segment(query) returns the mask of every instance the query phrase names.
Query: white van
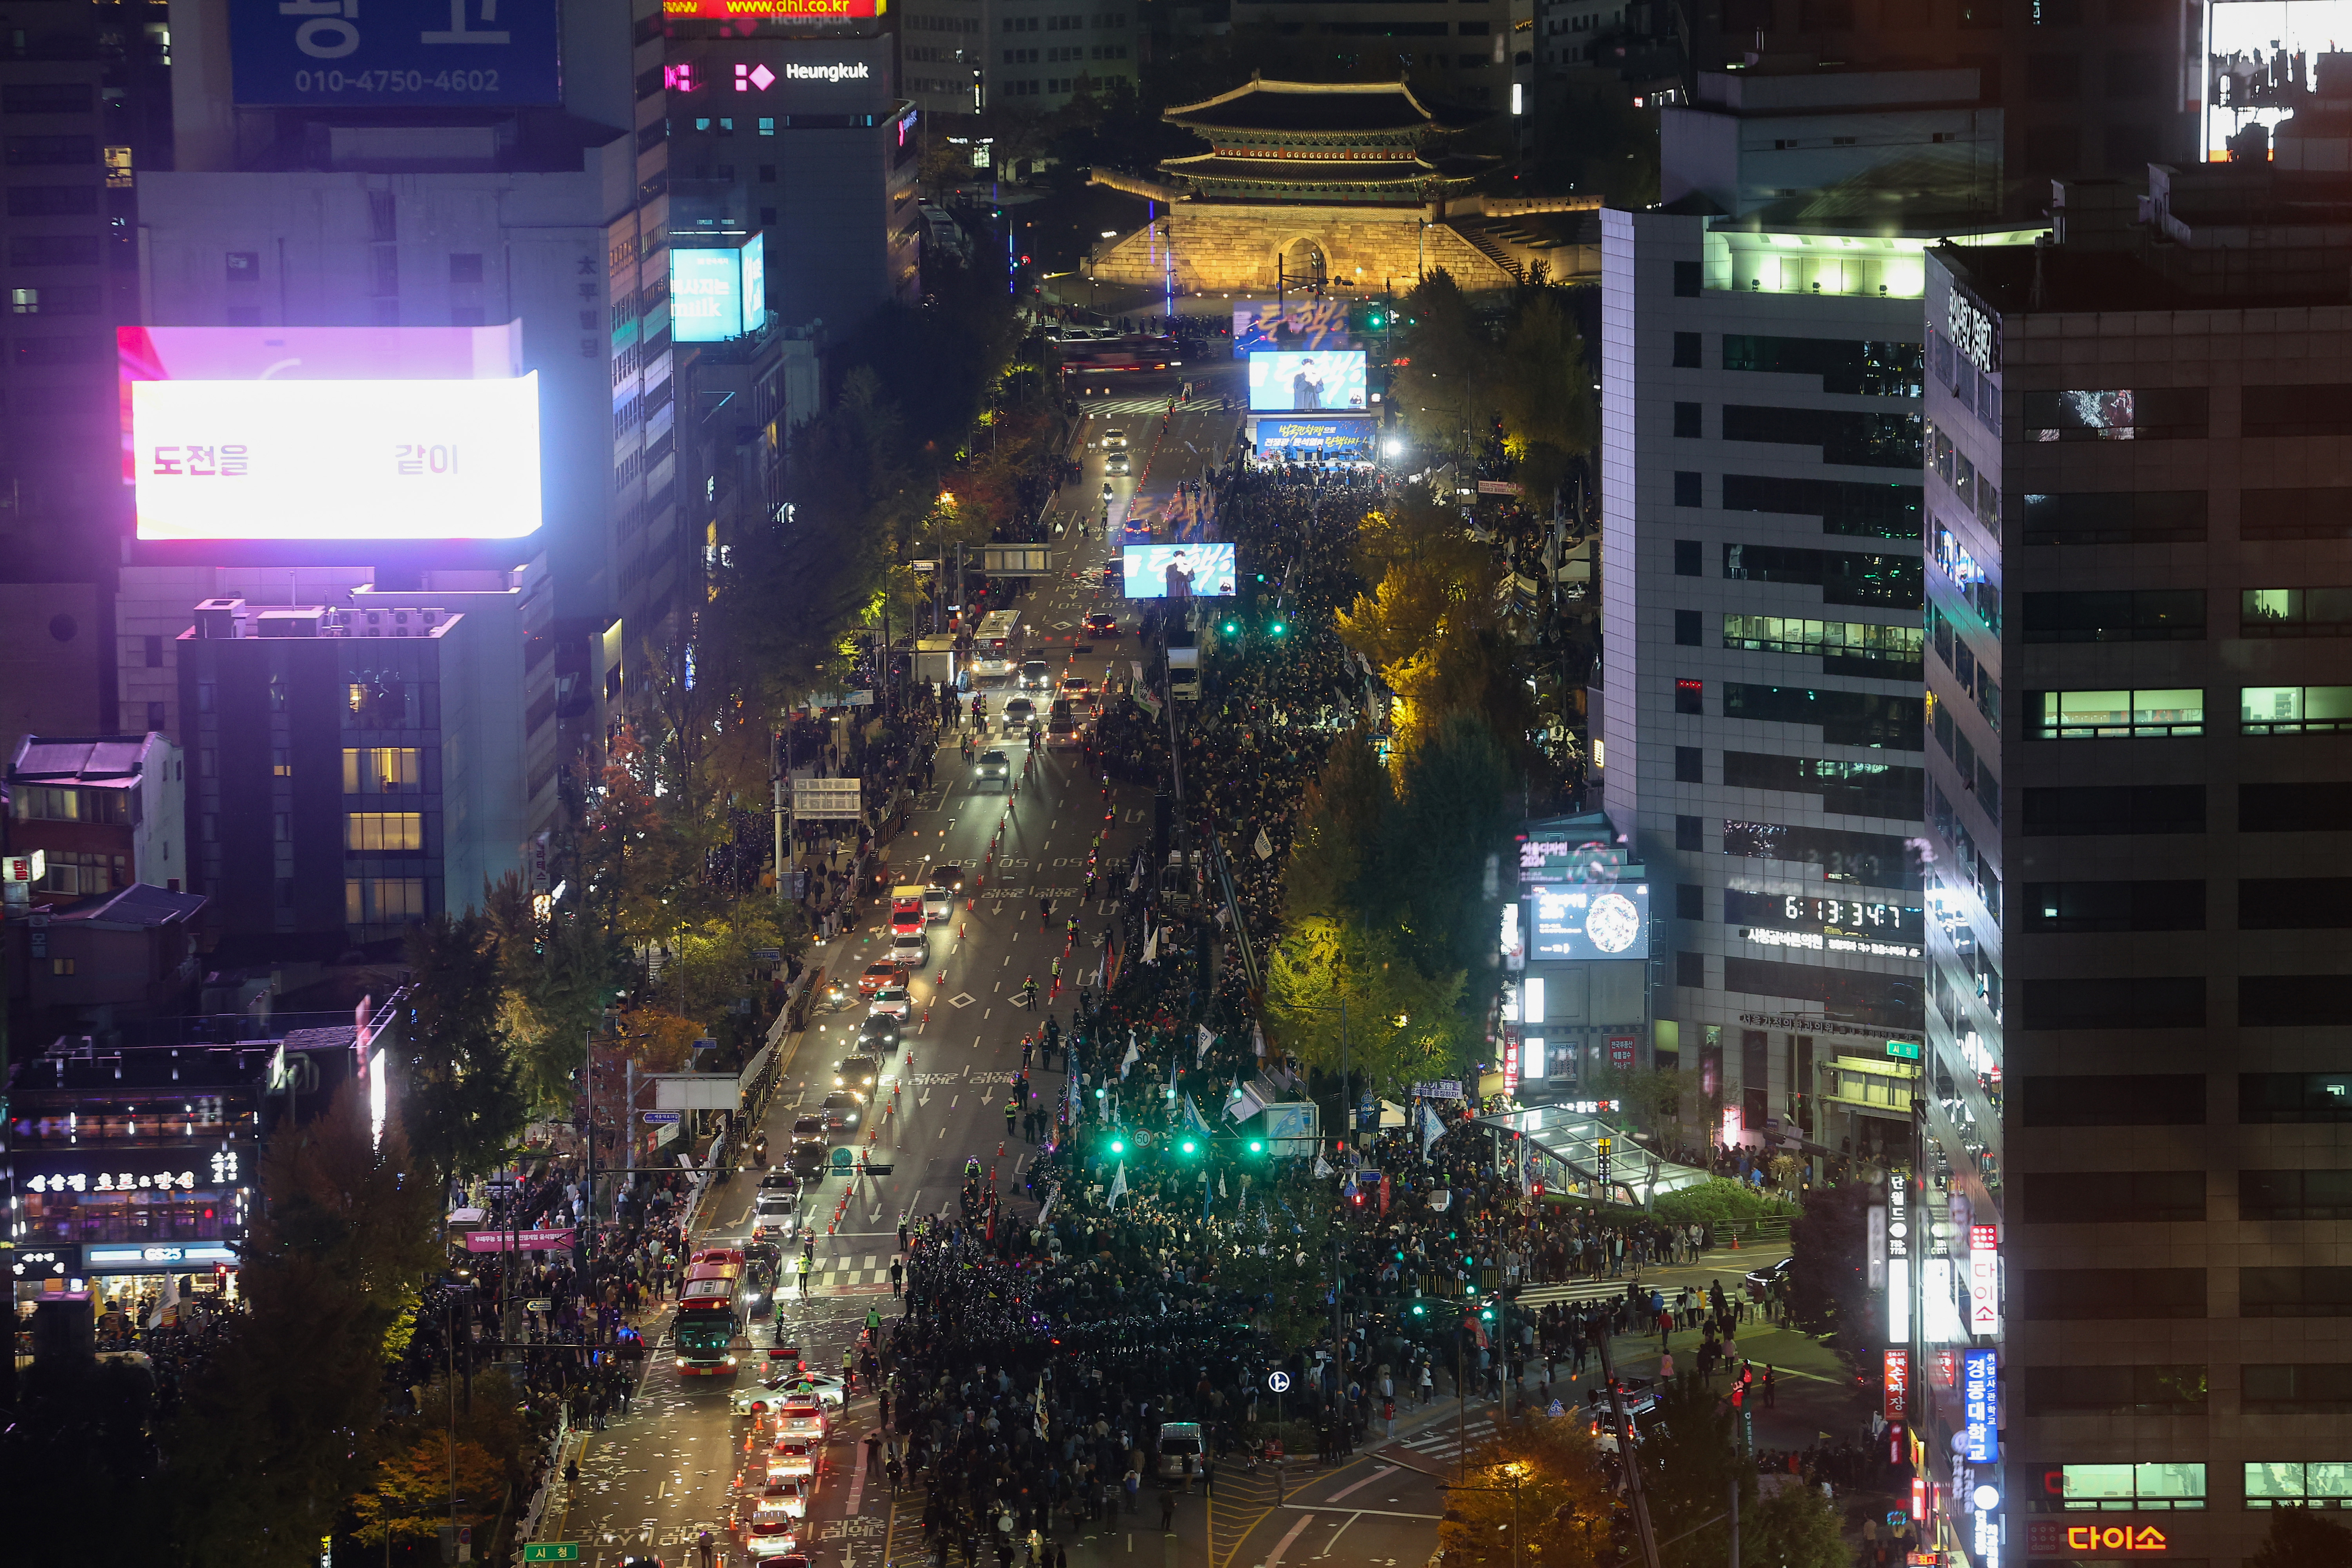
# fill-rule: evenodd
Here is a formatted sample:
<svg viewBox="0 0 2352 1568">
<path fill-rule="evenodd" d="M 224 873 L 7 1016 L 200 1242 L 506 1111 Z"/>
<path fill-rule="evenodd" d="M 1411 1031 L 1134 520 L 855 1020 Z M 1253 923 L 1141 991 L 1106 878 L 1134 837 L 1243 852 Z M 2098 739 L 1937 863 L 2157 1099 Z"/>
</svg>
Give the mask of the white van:
<svg viewBox="0 0 2352 1568">
<path fill-rule="evenodd" d="M 1199 1473 L 1204 1455 L 1203 1430 L 1200 1424 L 1189 1422 L 1167 1422 L 1160 1427 L 1157 1446 L 1156 1473 L 1163 1479 L 1184 1480 Z"/>
</svg>

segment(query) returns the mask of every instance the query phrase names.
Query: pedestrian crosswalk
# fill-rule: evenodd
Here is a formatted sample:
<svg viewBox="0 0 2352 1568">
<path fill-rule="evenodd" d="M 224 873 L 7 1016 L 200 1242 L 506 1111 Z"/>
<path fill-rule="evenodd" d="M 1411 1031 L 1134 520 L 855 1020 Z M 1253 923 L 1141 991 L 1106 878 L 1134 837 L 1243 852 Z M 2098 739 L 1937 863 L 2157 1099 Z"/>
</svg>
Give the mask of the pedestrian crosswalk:
<svg viewBox="0 0 2352 1568">
<path fill-rule="evenodd" d="M 1622 1298 L 1626 1294 L 1629 1282 L 1624 1277 L 1528 1286 L 1522 1289 L 1516 1300 L 1522 1306 Z"/>
<path fill-rule="evenodd" d="M 1491 1416 L 1484 1416 L 1467 1424 L 1466 1428 L 1450 1421 L 1416 1436 L 1399 1440 L 1394 1446 L 1405 1449 L 1421 1458 L 1432 1459 L 1454 1459 L 1460 1457 L 1465 1447 L 1473 1450 L 1496 1435 L 1496 1426 Z"/>
<path fill-rule="evenodd" d="M 889 1274 L 890 1256 L 868 1253 L 855 1259 L 821 1260 L 807 1278 L 807 1287 L 811 1294 L 826 1293 L 887 1291 L 890 1287 Z M 779 1294 L 789 1300 L 802 1289 L 797 1257 L 786 1258 Z"/>
<path fill-rule="evenodd" d="M 1102 398 L 1081 398 L 1081 408 L 1088 415 L 1155 414 L 1167 411 L 1169 399 L 1164 394 L 1157 397 Z"/>
</svg>

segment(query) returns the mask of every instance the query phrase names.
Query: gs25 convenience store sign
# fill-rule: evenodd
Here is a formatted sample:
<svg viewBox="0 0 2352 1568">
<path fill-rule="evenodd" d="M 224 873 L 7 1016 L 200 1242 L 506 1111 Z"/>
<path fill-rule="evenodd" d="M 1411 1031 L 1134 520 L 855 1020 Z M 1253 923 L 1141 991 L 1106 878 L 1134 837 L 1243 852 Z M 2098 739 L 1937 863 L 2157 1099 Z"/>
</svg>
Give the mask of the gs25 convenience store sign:
<svg viewBox="0 0 2352 1568">
<path fill-rule="evenodd" d="M 2168 1525 L 2129 1520 L 2044 1520 L 2027 1521 L 2027 1548 L 2030 1555 L 2067 1554 L 2154 1557 L 2168 1556 L 2173 1550 L 2168 1535 Z"/>
</svg>

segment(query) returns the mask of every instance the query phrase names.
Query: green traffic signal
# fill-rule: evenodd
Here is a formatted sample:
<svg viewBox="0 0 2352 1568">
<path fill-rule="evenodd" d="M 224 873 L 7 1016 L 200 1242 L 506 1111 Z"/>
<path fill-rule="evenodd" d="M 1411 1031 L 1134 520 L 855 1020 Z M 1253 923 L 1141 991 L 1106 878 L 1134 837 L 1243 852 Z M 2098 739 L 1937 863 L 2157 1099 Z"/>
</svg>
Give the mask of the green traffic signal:
<svg viewBox="0 0 2352 1568">
<path fill-rule="evenodd" d="M 1496 1317 L 1495 1310 L 1491 1307 L 1482 1308 L 1479 1314 L 1482 1322 L 1494 1322 Z"/>
<path fill-rule="evenodd" d="M 1197 1153 L 1198 1148 L 1196 1142 L 1191 1139 L 1185 1139 L 1181 1145 L 1181 1152 L 1188 1155 Z"/>
<path fill-rule="evenodd" d="M 1125 1145 L 1123 1140 L 1114 1138 L 1109 1145 L 1110 1150 L 1113 1154 L 1123 1154 Z"/>
<path fill-rule="evenodd" d="M 1239 630 L 1237 622 L 1228 620 L 1222 623 L 1221 631 L 1223 634 L 1229 636 L 1237 634 Z"/>
<path fill-rule="evenodd" d="M 1426 1310 L 1425 1303 L 1416 1301 L 1412 1308 L 1412 1315 L 1418 1316 L 1425 1315 Z"/>
<path fill-rule="evenodd" d="M 1286 624 L 1282 621 L 1277 619 L 1271 623 L 1269 629 L 1272 634 L 1277 636 L 1285 635 L 1286 629 Z"/>
<path fill-rule="evenodd" d="M 1252 1154 L 1263 1153 L 1264 1145 L 1261 1140 L 1252 1139 L 1248 1146 L 1248 1152 Z"/>
</svg>

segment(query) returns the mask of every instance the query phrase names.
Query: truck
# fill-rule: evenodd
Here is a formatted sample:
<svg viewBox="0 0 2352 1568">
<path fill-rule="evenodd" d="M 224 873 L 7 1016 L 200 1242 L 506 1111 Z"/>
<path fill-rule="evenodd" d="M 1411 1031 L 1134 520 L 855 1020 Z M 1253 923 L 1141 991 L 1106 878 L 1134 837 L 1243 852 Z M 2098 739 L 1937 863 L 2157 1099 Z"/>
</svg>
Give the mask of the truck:
<svg viewBox="0 0 2352 1568">
<path fill-rule="evenodd" d="M 896 884 L 891 890 L 891 928 L 894 935 L 908 932 L 919 935 L 924 931 L 927 920 L 924 905 L 925 885 L 920 883 Z"/>
<path fill-rule="evenodd" d="M 956 650 L 954 638 L 946 635 L 919 638 L 914 644 L 913 679 L 919 683 L 934 684 L 949 689 L 956 689 L 962 663 Z"/>
</svg>

